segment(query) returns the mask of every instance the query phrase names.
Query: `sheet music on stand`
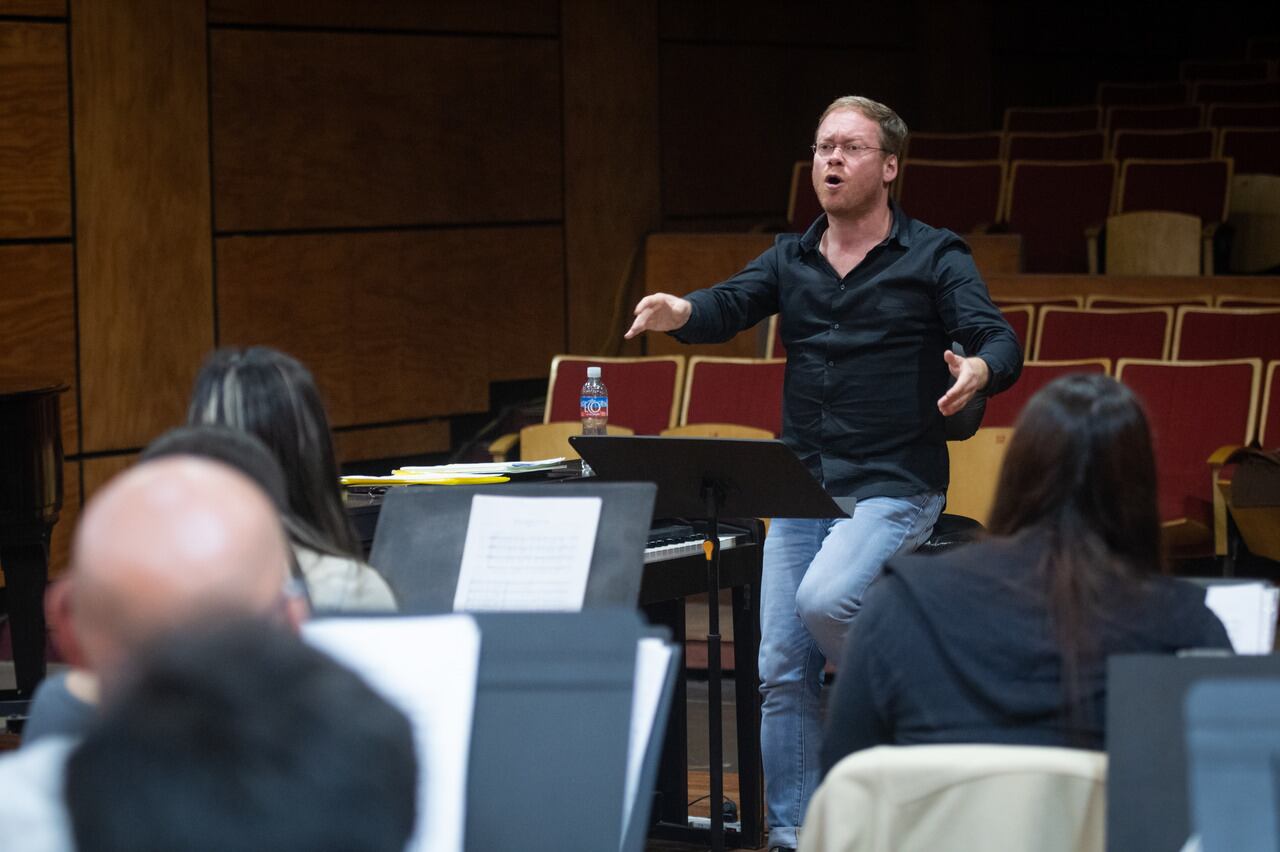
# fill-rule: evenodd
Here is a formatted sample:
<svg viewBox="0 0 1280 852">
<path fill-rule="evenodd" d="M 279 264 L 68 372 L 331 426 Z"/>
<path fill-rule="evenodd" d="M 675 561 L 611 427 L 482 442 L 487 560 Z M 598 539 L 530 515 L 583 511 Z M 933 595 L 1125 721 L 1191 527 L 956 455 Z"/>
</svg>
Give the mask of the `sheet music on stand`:
<svg viewBox="0 0 1280 852">
<path fill-rule="evenodd" d="M 1222 622 L 1237 654 L 1270 654 L 1275 645 L 1280 588 L 1263 581 L 1256 582 L 1216 583 L 1206 589 L 1206 604 Z"/>
</svg>

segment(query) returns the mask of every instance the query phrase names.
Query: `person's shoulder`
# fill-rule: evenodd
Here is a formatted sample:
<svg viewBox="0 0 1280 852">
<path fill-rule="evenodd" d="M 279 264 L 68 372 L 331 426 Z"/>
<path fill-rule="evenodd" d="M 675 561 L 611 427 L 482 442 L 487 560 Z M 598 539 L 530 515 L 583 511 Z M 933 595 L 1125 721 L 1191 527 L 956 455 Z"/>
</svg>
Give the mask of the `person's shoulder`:
<svg viewBox="0 0 1280 852">
<path fill-rule="evenodd" d="M 397 609 L 394 595 L 383 577 L 374 569 L 362 561 L 346 556 L 323 553 L 295 544 L 295 552 L 299 567 L 306 581 L 313 608 L 320 610 L 332 610 L 352 612 L 391 612 Z"/>
<path fill-rule="evenodd" d="M 5 792 L 0 797 L 0 848 L 56 851 L 71 850 L 74 846 L 62 797 L 62 789 L 67 761 L 80 740 L 71 737 L 51 736 L 0 758 L 0 788 Z"/>
</svg>

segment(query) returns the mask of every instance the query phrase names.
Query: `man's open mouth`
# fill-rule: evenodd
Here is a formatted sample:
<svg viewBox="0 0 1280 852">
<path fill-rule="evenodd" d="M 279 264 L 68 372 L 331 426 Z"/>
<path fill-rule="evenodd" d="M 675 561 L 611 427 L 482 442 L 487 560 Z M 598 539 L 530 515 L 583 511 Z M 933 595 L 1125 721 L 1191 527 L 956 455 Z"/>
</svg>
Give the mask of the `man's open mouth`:
<svg viewBox="0 0 1280 852">
<path fill-rule="evenodd" d="M 829 174 L 824 179 L 825 184 L 830 187 L 836 187 L 843 183 L 842 178 L 833 174 Z"/>
</svg>

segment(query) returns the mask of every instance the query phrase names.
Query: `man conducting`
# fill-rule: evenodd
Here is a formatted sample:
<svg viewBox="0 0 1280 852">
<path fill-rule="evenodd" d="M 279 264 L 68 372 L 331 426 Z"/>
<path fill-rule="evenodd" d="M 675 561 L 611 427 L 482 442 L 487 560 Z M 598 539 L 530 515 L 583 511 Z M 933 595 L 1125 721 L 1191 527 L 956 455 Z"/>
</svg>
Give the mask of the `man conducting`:
<svg viewBox="0 0 1280 852">
<path fill-rule="evenodd" d="M 867 588 L 891 556 L 913 550 L 926 540 L 944 505 L 949 473 L 943 417 L 960 411 L 980 389 L 989 395 L 1010 386 L 1021 370 L 1021 352 L 1013 332 L 992 302 L 962 238 L 911 219 L 888 197 L 907 134 L 905 123 L 889 107 L 863 97 L 847 96 L 833 101 L 820 118 L 813 148 L 812 181 L 824 212 L 803 235 L 780 234 L 772 247 L 728 281 L 681 298 L 658 292 L 639 301 L 628 339 L 646 331 L 672 332 L 682 342 L 721 342 L 776 312 L 787 355 L 782 438 L 851 517 L 837 520 L 775 519 L 765 544 L 761 602 L 762 747 L 772 848 L 793 849 L 809 798 L 820 779 L 819 699 L 825 660 L 838 664 L 843 641 Z M 969 357 L 954 354 L 951 343 L 958 342 Z"/>
</svg>

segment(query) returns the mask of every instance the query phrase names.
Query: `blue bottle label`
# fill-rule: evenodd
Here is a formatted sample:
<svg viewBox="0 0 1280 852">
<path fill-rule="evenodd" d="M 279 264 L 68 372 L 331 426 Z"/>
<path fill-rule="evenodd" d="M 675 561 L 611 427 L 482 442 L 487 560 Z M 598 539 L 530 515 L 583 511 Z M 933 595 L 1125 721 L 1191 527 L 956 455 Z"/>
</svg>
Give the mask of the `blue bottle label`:
<svg viewBox="0 0 1280 852">
<path fill-rule="evenodd" d="M 608 417 L 608 398 L 605 396 L 584 396 L 580 396 L 580 416 L 583 418 L 595 418 Z"/>
</svg>

